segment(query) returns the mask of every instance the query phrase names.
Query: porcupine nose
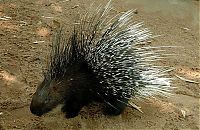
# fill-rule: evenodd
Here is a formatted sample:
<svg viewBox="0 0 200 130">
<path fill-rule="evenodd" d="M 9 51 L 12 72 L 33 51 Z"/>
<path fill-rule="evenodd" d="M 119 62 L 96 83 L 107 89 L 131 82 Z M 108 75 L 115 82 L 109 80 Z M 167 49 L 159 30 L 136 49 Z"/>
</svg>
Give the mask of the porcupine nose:
<svg viewBox="0 0 200 130">
<path fill-rule="evenodd" d="M 44 105 L 44 102 L 42 98 L 40 96 L 36 96 L 34 93 L 31 103 L 30 108 L 31 113 L 35 114 L 33 115 L 41 116 L 44 112 L 43 113 L 42 109 Z"/>
</svg>

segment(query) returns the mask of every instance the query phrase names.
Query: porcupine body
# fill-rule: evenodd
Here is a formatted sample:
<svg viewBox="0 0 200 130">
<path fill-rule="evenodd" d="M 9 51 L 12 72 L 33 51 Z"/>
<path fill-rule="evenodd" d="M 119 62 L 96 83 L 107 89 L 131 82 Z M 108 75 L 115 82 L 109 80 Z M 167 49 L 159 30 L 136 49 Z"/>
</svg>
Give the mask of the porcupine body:
<svg viewBox="0 0 200 130">
<path fill-rule="evenodd" d="M 65 103 L 61 110 L 65 112 L 67 117 L 76 117 L 82 107 L 93 101 L 97 101 L 104 102 L 105 106 L 104 114 L 115 115 L 120 114 L 128 104 L 128 101 L 133 98 L 143 98 L 155 95 L 167 95 L 170 91 L 170 80 L 166 75 L 166 70 L 162 67 L 154 66 L 154 61 L 161 60 L 160 52 L 162 52 L 161 47 L 151 47 L 146 42 L 153 37 L 149 30 L 147 28 L 143 28 L 143 23 L 138 23 L 136 24 L 132 21 L 133 11 L 128 11 L 122 14 L 118 14 L 110 19 L 108 18 L 110 9 L 110 1 L 104 8 L 99 7 L 93 12 L 89 12 L 82 16 L 79 25 L 76 25 L 69 39 L 67 40 L 61 30 L 57 34 L 53 42 L 50 64 L 47 71 L 44 76 L 44 79 L 37 89 L 33 97 L 30 108 L 32 113 L 37 115 L 41 115 L 51 110 L 59 104 Z"/>
</svg>

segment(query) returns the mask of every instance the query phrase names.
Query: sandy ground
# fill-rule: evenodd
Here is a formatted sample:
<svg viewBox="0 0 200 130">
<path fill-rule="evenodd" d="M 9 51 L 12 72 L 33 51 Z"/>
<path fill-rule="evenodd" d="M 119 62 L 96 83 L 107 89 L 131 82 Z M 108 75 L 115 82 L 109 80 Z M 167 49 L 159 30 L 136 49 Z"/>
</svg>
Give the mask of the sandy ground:
<svg viewBox="0 0 200 130">
<path fill-rule="evenodd" d="M 38 83 L 42 81 L 42 68 L 46 65 L 50 42 L 54 30 L 63 23 L 69 31 L 69 32 L 75 20 L 81 12 L 87 9 L 92 0 L 4 0 L 0 0 L 0 130 L 9 129 L 25 129 L 29 130 L 38 129 L 85 129 L 97 129 L 101 130 L 106 129 L 153 129 L 171 129 L 175 130 L 182 129 L 200 129 L 199 120 L 199 107 L 200 89 L 199 84 L 195 83 L 187 82 L 176 77 L 177 75 L 200 83 L 199 50 L 199 18 L 199 1 L 185 0 L 186 1 L 176 0 L 171 0 L 171 4 L 168 0 L 155 0 L 150 3 L 148 0 L 119 0 L 113 1 L 114 9 L 115 13 L 137 8 L 138 13 L 134 17 L 137 22 L 144 21 L 145 25 L 151 29 L 154 34 L 163 36 L 154 39 L 152 45 L 160 45 L 179 46 L 179 48 L 168 49 L 168 52 L 177 55 L 170 57 L 167 61 L 160 63 L 176 68 L 171 73 L 173 80 L 172 86 L 176 88 L 173 96 L 168 98 L 152 99 L 145 102 L 141 101 L 137 101 L 137 105 L 141 107 L 144 114 L 128 107 L 120 116 L 112 117 L 108 117 L 103 115 L 97 104 L 92 104 L 83 108 L 78 116 L 72 119 L 65 119 L 59 107 L 47 114 L 41 117 L 34 116 L 30 113 L 29 108 L 31 97 L 36 89 Z M 106 1 L 100 0 L 95 4 L 106 3 Z"/>
</svg>

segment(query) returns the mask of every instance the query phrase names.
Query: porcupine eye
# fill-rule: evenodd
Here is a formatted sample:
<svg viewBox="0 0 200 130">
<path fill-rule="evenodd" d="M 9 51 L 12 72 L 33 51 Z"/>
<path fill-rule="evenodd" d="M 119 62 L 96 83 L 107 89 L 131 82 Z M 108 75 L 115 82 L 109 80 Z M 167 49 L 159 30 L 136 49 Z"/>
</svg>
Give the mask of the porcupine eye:
<svg viewBox="0 0 200 130">
<path fill-rule="evenodd" d="M 58 90 L 58 87 L 54 86 L 53 85 L 53 90 L 56 91 Z"/>
</svg>

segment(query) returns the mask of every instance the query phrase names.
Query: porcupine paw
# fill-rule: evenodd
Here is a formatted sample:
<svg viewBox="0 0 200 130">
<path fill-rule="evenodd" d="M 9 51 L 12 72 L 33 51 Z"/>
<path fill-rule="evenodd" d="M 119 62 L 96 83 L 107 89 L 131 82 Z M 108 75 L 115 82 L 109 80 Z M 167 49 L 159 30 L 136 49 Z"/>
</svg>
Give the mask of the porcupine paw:
<svg viewBox="0 0 200 130">
<path fill-rule="evenodd" d="M 104 114 L 106 115 L 115 116 L 119 115 L 123 112 L 127 105 L 125 104 L 127 103 L 123 103 L 118 101 L 113 101 L 115 102 L 110 102 L 110 105 L 106 104 L 105 108 L 104 109 Z"/>
<path fill-rule="evenodd" d="M 81 109 L 81 107 L 74 107 L 73 105 L 73 107 L 69 105 L 69 106 L 64 105 L 61 109 L 61 111 L 65 113 L 65 117 L 68 118 L 72 118 L 76 117 L 79 113 L 79 112 Z"/>
</svg>

